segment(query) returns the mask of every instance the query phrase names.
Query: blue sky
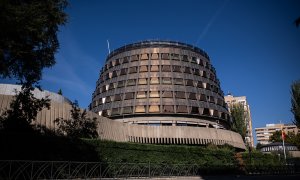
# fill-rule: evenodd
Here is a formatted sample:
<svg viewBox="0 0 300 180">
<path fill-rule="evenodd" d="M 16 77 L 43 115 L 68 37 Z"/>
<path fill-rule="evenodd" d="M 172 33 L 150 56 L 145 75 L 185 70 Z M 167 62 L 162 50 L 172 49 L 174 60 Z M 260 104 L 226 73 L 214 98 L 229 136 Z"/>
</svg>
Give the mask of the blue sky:
<svg viewBox="0 0 300 180">
<path fill-rule="evenodd" d="M 300 16 L 300 1 L 284 0 L 212 0 L 187 0 L 183 1 L 163 0 L 140 1 L 136 0 L 104 0 L 100 1 L 91 0 L 89 1 L 70 1 L 70 5 L 66 10 L 69 17 L 68 23 L 60 29 L 58 35 L 60 43 L 60 49 L 56 56 L 57 62 L 55 66 L 45 70 L 41 83 L 44 89 L 56 92 L 61 88 L 65 96 L 72 100 L 77 99 L 81 107 L 87 107 L 91 100 L 100 69 L 103 65 L 108 53 L 106 40 L 109 40 L 111 49 L 115 49 L 126 44 L 147 39 L 158 39 L 179 41 L 198 46 L 208 53 L 220 79 L 222 89 L 226 95 L 228 91 L 237 96 L 247 96 L 252 113 L 253 127 L 261 127 L 268 123 L 277 123 L 281 121 L 289 124 L 293 118 L 290 109 L 290 84 L 300 78 L 300 29 L 293 24 L 294 20 Z"/>
</svg>

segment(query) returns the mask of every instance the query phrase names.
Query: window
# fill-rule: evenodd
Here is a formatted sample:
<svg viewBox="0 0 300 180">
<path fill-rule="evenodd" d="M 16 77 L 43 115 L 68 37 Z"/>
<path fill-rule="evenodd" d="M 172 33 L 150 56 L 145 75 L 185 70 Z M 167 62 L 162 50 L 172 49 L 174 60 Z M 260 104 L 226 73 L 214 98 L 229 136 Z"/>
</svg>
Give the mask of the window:
<svg viewBox="0 0 300 180">
<path fill-rule="evenodd" d="M 127 56 L 123 58 L 123 64 L 130 62 L 129 61 L 129 56 Z"/>
<path fill-rule="evenodd" d="M 112 66 L 112 62 L 109 62 L 108 67 L 109 68 L 113 67 Z"/>
<path fill-rule="evenodd" d="M 165 98 L 171 98 L 174 96 L 171 94 L 174 94 L 170 91 L 165 91 L 162 93 L 162 97 Z"/>
<path fill-rule="evenodd" d="M 113 71 L 112 76 L 112 78 L 117 77 L 117 72 L 115 71 Z"/>
<path fill-rule="evenodd" d="M 140 66 L 140 72 L 147 72 L 148 71 L 148 67 L 146 66 Z"/>
<path fill-rule="evenodd" d="M 169 65 L 163 65 L 162 68 L 162 72 L 171 72 L 171 66 Z"/>
<path fill-rule="evenodd" d="M 110 77 L 108 72 L 105 76 L 105 78 L 107 81 Z"/>
<path fill-rule="evenodd" d="M 203 115 L 210 116 L 210 113 L 208 108 L 204 108 L 203 111 Z"/>
<path fill-rule="evenodd" d="M 174 106 L 170 105 L 166 105 L 164 106 L 163 107 L 163 112 L 166 113 L 174 113 Z"/>
<path fill-rule="evenodd" d="M 132 114 L 133 110 L 132 112 L 132 107 L 130 106 L 126 106 L 128 107 L 123 107 L 123 114 Z"/>
<path fill-rule="evenodd" d="M 120 94 L 116 94 L 114 98 L 114 101 L 121 101 L 122 99 L 122 98 Z"/>
<path fill-rule="evenodd" d="M 129 69 L 126 68 L 122 68 L 124 69 L 121 69 L 120 75 L 126 75 L 127 74 L 127 70 Z"/>
<path fill-rule="evenodd" d="M 106 99 L 106 103 L 112 102 L 111 101 L 111 100 L 110 96 L 107 96 Z"/>
<path fill-rule="evenodd" d="M 210 79 L 214 81 L 215 78 L 213 74 L 211 72 L 209 80 Z"/>
<path fill-rule="evenodd" d="M 103 110 L 101 114 L 102 116 L 107 117 L 108 115 L 108 114 L 107 110 Z"/>
<path fill-rule="evenodd" d="M 149 108 L 149 113 L 159 113 L 160 111 L 160 107 L 157 105 L 150 105 Z"/>
<path fill-rule="evenodd" d="M 193 74 L 199 76 L 200 76 L 200 74 L 199 69 L 193 69 Z"/>
<path fill-rule="evenodd" d="M 165 84 L 172 84 L 172 81 L 170 77 L 163 77 L 162 79 L 162 83 Z"/>
<path fill-rule="evenodd" d="M 159 95 L 159 91 L 150 91 L 150 96 L 151 98 L 160 97 Z"/>
<path fill-rule="evenodd" d="M 159 70 L 159 66 L 157 65 L 151 65 L 150 71 L 153 72 L 158 72 Z"/>
<path fill-rule="evenodd" d="M 215 98 L 212 96 L 210 96 L 209 101 L 211 103 L 215 103 Z"/>
<path fill-rule="evenodd" d="M 164 60 L 169 60 L 169 54 L 167 53 L 162 53 L 161 55 L 161 59 Z"/>
<path fill-rule="evenodd" d="M 153 60 L 157 60 L 159 56 L 158 53 L 152 53 L 151 56 L 152 61 Z"/>
<path fill-rule="evenodd" d="M 183 79 L 179 78 L 174 78 L 174 84 L 177 85 L 183 85 L 183 81 L 184 83 Z"/>
<path fill-rule="evenodd" d="M 219 117 L 219 114 L 217 110 L 214 110 L 213 113 L 214 118 L 215 117 Z"/>
<path fill-rule="evenodd" d="M 218 105 L 223 106 L 223 100 L 219 98 L 218 97 L 217 103 Z"/>
<path fill-rule="evenodd" d="M 116 59 L 115 62 L 115 66 L 120 65 L 120 59 Z"/>
<path fill-rule="evenodd" d="M 186 81 L 186 86 L 194 86 L 193 81 L 194 80 L 189 79 L 187 80 Z"/>
<path fill-rule="evenodd" d="M 110 83 L 109 86 L 109 90 L 115 89 L 114 88 L 114 87 L 113 83 Z"/>
<path fill-rule="evenodd" d="M 225 113 L 223 111 L 221 114 L 221 118 L 224 119 L 226 119 Z"/>
<path fill-rule="evenodd" d="M 141 56 L 141 60 L 148 60 L 149 59 L 148 54 L 142 54 Z"/>
<path fill-rule="evenodd" d="M 133 99 L 134 99 L 134 92 L 127 92 L 129 93 L 125 93 L 125 95 L 124 100 Z"/>
<path fill-rule="evenodd" d="M 175 96 L 176 98 L 185 99 L 185 92 L 177 91 L 175 94 Z"/>
<path fill-rule="evenodd" d="M 191 114 L 199 114 L 199 108 L 197 107 L 191 107 Z"/>
<path fill-rule="evenodd" d="M 137 66 L 134 66 L 129 68 L 129 72 L 130 74 L 133 73 L 137 73 Z"/>
<path fill-rule="evenodd" d="M 211 85 L 208 83 L 206 83 L 206 88 L 207 90 L 211 90 Z"/>
<path fill-rule="evenodd" d="M 147 85 L 147 78 L 141 78 L 138 80 L 138 84 L 141 85 Z"/>
<path fill-rule="evenodd" d="M 179 105 L 177 107 L 177 113 L 188 113 L 188 111 L 187 106 Z"/>
<path fill-rule="evenodd" d="M 200 101 L 206 101 L 206 97 L 205 94 L 201 94 L 200 97 Z"/>
<path fill-rule="evenodd" d="M 154 77 L 150 79 L 150 84 L 159 84 L 159 78 L 155 77 Z"/>
<path fill-rule="evenodd" d="M 200 66 L 204 66 L 204 63 L 202 59 L 200 59 L 200 63 L 199 61 Z"/>
<path fill-rule="evenodd" d="M 146 110 L 145 106 L 136 106 L 135 109 L 135 113 L 145 113 L 146 111 L 144 110 Z"/>
<path fill-rule="evenodd" d="M 203 76 L 205 78 L 207 78 L 207 74 L 206 71 L 203 71 L 202 77 Z"/>
<path fill-rule="evenodd" d="M 128 80 L 127 81 L 127 86 L 135 86 L 136 84 L 136 80 L 134 79 L 130 79 Z"/>
<path fill-rule="evenodd" d="M 197 61 L 196 57 L 192 57 L 191 63 L 197 64 Z"/>
<path fill-rule="evenodd" d="M 106 86 L 104 86 L 106 85 L 102 86 L 101 90 L 103 91 L 101 92 L 106 92 Z"/>
<path fill-rule="evenodd" d="M 176 65 L 174 66 L 173 67 L 173 72 L 181 72 L 181 67 Z"/>
<path fill-rule="evenodd" d="M 185 67 L 184 69 L 184 73 L 191 74 L 190 68 L 189 67 Z"/>
<path fill-rule="evenodd" d="M 132 55 L 131 58 L 131 62 L 138 61 L 139 59 L 139 55 Z"/>
<path fill-rule="evenodd" d="M 120 88 L 125 86 L 125 81 L 119 81 L 117 85 L 117 88 Z"/>
<path fill-rule="evenodd" d="M 196 93 L 189 93 L 189 99 L 193 100 L 197 100 L 196 95 Z"/>
<path fill-rule="evenodd" d="M 179 54 L 172 54 L 172 60 L 179 60 Z"/>
<path fill-rule="evenodd" d="M 120 113 L 119 108 L 113 108 L 111 114 L 112 116 L 116 115 L 120 115 Z"/>
<path fill-rule="evenodd" d="M 183 55 L 182 57 L 182 61 L 184 61 L 188 62 L 188 56 L 187 55 Z"/>
<path fill-rule="evenodd" d="M 137 91 L 137 96 L 138 100 L 140 98 L 146 98 L 147 96 L 147 92 L 145 91 L 140 91 L 138 93 Z"/>
</svg>

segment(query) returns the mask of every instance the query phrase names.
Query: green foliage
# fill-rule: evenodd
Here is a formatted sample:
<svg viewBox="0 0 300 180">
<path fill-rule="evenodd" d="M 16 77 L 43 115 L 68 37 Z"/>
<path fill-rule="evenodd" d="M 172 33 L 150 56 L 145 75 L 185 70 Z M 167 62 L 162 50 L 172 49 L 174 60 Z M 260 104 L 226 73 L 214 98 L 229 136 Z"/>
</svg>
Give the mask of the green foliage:
<svg viewBox="0 0 300 180">
<path fill-rule="evenodd" d="M 0 38 L 0 76 L 18 79 L 23 85 L 24 82 L 32 84 L 41 80 L 43 68 L 50 67 L 55 64 L 55 59 L 54 55 L 59 46 L 57 36 L 58 26 L 64 24 L 66 21 L 66 15 L 63 11 L 67 4 L 67 0 L 30 0 L 26 1 L 14 0 L 0 0 L 0 25 L 1 29 Z"/>
<path fill-rule="evenodd" d="M 280 130 L 281 131 L 276 131 L 269 137 L 269 141 L 274 142 L 282 142 L 282 131 Z M 286 136 L 287 139 L 288 135 L 288 133 Z"/>
<path fill-rule="evenodd" d="M 82 113 L 77 101 L 76 101 L 72 104 L 71 115 L 71 119 L 65 120 L 67 119 L 57 119 L 54 121 L 58 126 L 58 133 L 60 134 L 64 134 L 70 137 L 75 138 L 94 138 L 98 137 L 97 129 L 97 125 L 96 118 L 91 119 L 87 117 L 87 113 L 85 109 Z"/>
<path fill-rule="evenodd" d="M 258 166 L 262 167 L 273 166 L 277 166 L 282 165 L 282 163 L 278 157 L 277 155 L 271 154 L 266 154 L 262 153 L 259 151 L 252 151 L 251 153 L 247 152 L 248 153 L 242 153 L 242 158 L 245 166 Z"/>
<path fill-rule="evenodd" d="M 242 137 L 244 141 L 246 134 L 246 126 L 245 121 L 244 108 L 242 104 L 239 103 L 231 105 L 230 110 L 233 121 L 232 130 L 239 133 Z"/>
<path fill-rule="evenodd" d="M 295 134 L 291 132 L 289 133 L 288 134 L 287 142 L 297 146 L 299 150 L 300 148 L 300 133 Z"/>
<path fill-rule="evenodd" d="M 292 106 L 291 111 L 293 113 L 294 117 L 294 121 L 293 121 L 296 126 L 299 127 L 300 127 L 300 80 L 299 80 L 295 82 L 291 85 L 291 102 Z"/>
<path fill-rule="evenodd" d="M 300 133 L 296 134 L 292 132 L 288 132 L 285 136 L 285 141 L 286 143 L 290 143 L 297 146 L 299 150 L 300 148 Z M 277 131 L 275 132 L 270 136 L 269 140 L 273 142 L 282 142 L 281 131 Z"/>
<path fill-rule="evenodd" d="M 9 109 L 1 116 L 2 128 L 11 131 L 27 131 L 31 129 L 31 123 L 35 120 L 37 113 L 45 107 L 49 108 L 49 101 L 47 98 L 43 99 L 36 99 L 31 92 L 34 88 L 34 86 L 40 88 L 38 82 L 42 77 L 42 70 L 47 67 L 52 67 L 55 63 L 55 57 L 54 55 L 59 46 L 57 36 L 58 26 L 64 24 L 66 21 L 66 15 L 63 11 L 67 4 L 66 0 L 46 0 L 42 1 L 36 0 L 21 1 L 17 0 L 0 0 L 0 25 L 1 29 L 0 38 L 0 77 L 17 79 L 22 86 L 22 90 L 15 98 L 12 102 Z"/>
<path fill-rule="evenodd" d="M 261 143 L 257 143 L 256 148 L 256 149 L 260 149 L 262 146 L 262 144 Z"/>
<path fill-rule="evenodd" d="M 2 128 L 7 131 L 15 132 L 30 131 L 32 130 L 32 122 L 35 121 L 38 112 L 42 110 L 44 108 L 49 108 L 50 106 L 50 101 L 48 98 L 44 98 L 40 99 L 35 98 L 32 92 L 35 89 L 31 86 L 26 87 L 28 86 L 23 85 L 20 92 L 16 95 L 14 97 L 10 105 L 10 108 L 1 115 L 1 120 Z"/>
<path fill-rule="evenodd" d="M 234 149 L 228 146 L 223 147 L 211 146 L 207 147 L 192 146 L 170 145 L 151 145 L 147 144 L 125 143 L 121 143 L 109 141 L 91 140 L 86 140 L 88 143 L 93 145 L 103 161 L 107 162 L 130 163 L 147 163 L 149 162 L 159 164 L 163 163 L 168 164 L 195 164 L 208 167 L 211 166 L 217 166 L 236 165 L 236 161 L 234 157 Z"/>
</svg>

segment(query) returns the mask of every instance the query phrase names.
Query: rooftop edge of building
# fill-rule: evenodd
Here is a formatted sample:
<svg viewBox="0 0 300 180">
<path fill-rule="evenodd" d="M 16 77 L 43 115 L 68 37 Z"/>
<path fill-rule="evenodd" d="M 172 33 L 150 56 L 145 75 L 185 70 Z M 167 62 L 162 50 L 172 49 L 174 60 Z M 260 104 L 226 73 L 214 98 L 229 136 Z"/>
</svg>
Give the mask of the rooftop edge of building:
<svg viewBox="0 0 300 180">
<path fill-rule="evenodd" d="M 185 43 L 180 42 L 176 41 L 164 40 L 143 40 L 145 41 L 140 41 L 138 42 L 125 45 L 118 48 L 109 53 L 109 54 L 106 59 L 106 62 L 112 57 L 122 52 L 136 49 L 154 47 L 152 48 L 159 47 L 176 47 L 193 51 L 199 53 L 203 56 L 210 60 L 210 59 L 207 53 L 203 50 L 198 47 Z"/>
<path fill-rule="evenodd" d="M 49 90 L 44 90 L 40 91 L 39 89 L 35 88 L 32 93 L 35 95 L 33 96 L 39 99 L 48 97 L 46 98 L 48 98 L 53 101 L 63 103 L 61 102 L 66 102 L 70 104 L 72 103 L 69 99 L 61 95 L 54 92 L 48 91 Z M 13 84 L 8 84 L 0 83 L 0 95 L 8 95 L 13 96 L 17 94 L 15 93 L 21 91 L 21 85 Z"/>
</svg>

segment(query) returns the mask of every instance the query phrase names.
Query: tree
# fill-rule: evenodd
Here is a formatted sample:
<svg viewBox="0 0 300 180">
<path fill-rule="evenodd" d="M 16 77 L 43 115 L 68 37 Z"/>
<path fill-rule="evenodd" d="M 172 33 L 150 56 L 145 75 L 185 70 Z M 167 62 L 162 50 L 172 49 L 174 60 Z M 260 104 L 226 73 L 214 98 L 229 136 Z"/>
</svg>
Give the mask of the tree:
<svg viewBox="0 0 300 180">
<path fill-rule="evenodd" d="M 288 132 L 285 136 L 285 141 L 286 143 L 290 143 L 297 146 L 300 150 L 300 133 L 294 134 L 296 133 L 290 132 Z M 276 131 L 269 137 L 269 141 L 274 142 L 282 142 L 282 134 L 281 129 L 280 131 Z"/>
<path fill-rule="evenodd" d="M 282 131 L 280 130 L 281 131 L 276 131 L 269 137 L 269 141 L 274 142 L 282 142 Z M 286 135 L 286 140 L 288 136 L 289 135 Z"/>
<path fill-rule="evenodd" d="M 262 145 L 261 143 L 257 143 L 256 148 L 257 150 L 261 149 Z"/>
<path fill-rule="evenodd" d="M 230 110 L 231 115 L 233 122 L 232 126 L 232 130 L 239 133 L 242 137 L 244 139 L 245 139 L 246 133 L 246 125 L 245 121 L 244 108 L 242 104 L 238 103 L 231 105 Z"/>
<path fill-rule="evenodd" d="M 49 101 L 47 98 L 43 99 L 38 99 L 34 97 L 31 91 L 37 86 L 41 91 L 38 81 L 42 78 L 42 70 L 47 67 L 52 67 L 55 63 L 55 57 L 54 55 L 59 46 L 57 36 L 58 26 L 63 25 L 66 21 L 66 15 L 63 11 L 67 4 L 67 0 L 46 0 L 42 1 L 38 0 L 0 0 L 0 78 L 14 78 L 22 85 L 21 92 L 15 96 L 15 99 L 11 102 L 10 109 L 1 116 L 3 128 L 12 130 L 16 129 L 21 130 L 30 129 L 32 121 L 34 121 L 38 112 L 45 107 L 49 108 Z"/>
<path fill-rule="evenodd" d="M 59 134 L 63 134 L 73 138 L 94 138 L 98 137 L 97 129 L 97 125 L 96 118 L 91 119 L 87 117 L 87 113 L 85 109 L 83 111 L 79 108 L 78 103 L 76 100 L 72 105 L 71 114 L 71 119 L 66 120 L 61 118 L 55 120 L 55 122 L 58 126 L 58 132 Z"/>
<path fill-rule="evenodd" d="M 1 0 L 0 5 L 0 65 L 0 77 L 9 78 L 15 78 L 20 81 L 21 85 L 25 83 L 31 85 L 39 81 L 42 77 L 42 70 L 47 67 L 52 67 L 55 63 L 55 59 L 54 55 L 59 46 L 57 36 L 58 26 L 63 25 L 66 21 L 66 15 L 63 11 L 67 4 L 67 0 Z"/>
<path fill-rule="evenodd" d="M 293 113 L 294 117 L 293 123 L 298 127 L 300 127 L 300 80 L 299 80 L 295 82 L 291 85 L 291 102 L 292 106 L 291 111 Z"/>
<path fill-rule="evenodd" d="M 38 112 L 44 108 L 48 108 L 49 110 L 50 104 L 50 100 L 47 98 L 38 99 L 33 95 L 32 91 L 34 88 L 30 86 L 23 86 L 21 91 L 15 96 L 10 105 L 10 109 L 9 109 L 2 114 L 1 119 L 1 123 L 3 128 L 8 131 L 13 132 L 28 132 L 32 130 L 32 123 L 36 118 Z"/>
</svg>

